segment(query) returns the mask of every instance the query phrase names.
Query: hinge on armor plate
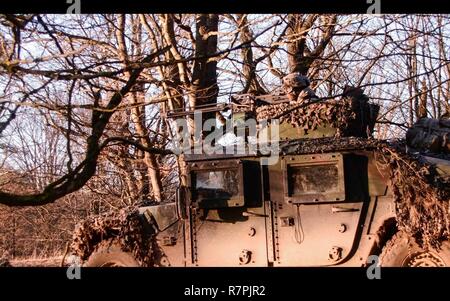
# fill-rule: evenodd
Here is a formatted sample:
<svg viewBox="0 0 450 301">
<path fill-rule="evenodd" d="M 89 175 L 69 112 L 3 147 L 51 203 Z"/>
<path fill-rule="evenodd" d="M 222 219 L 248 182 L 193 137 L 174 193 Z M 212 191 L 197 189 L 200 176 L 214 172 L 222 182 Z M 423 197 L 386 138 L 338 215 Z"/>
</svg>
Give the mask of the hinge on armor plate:
<svg viewBox="0 0 450 301">
<path fill-rule="evenodd" d="M 161 240 L 161 244 L 164 246 L 171 246 L 175 245 L 177 240 L 176 237 L 172 236 L 163 236 Z"/>
</svg>

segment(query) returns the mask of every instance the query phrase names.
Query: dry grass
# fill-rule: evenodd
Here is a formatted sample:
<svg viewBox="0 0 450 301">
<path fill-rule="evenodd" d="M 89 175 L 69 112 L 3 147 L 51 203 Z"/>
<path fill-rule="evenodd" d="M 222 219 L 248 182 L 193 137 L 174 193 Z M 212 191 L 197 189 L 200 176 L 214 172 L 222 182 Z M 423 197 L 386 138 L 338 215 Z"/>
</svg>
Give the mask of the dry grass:
<svg viewBox="0 0 450 301">
<path fill-rule="evenodd" d="M 60 257 L 40 258 L 33 258 L 19 259 L 11 260 L 10 263 L 13 267 L 60 267 L 61 265 L 62 256 L 58 256 Z"/>
</svg>

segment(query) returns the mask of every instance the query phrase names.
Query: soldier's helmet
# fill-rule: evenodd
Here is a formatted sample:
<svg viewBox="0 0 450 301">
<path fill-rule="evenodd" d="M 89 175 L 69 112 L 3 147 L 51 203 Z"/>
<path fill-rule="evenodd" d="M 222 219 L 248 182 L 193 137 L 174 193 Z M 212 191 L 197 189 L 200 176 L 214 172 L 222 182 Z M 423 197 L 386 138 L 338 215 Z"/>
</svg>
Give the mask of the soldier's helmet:
<svg viewBox="0 0 450 301">
<path fill-rule="evenodd" d="M 283 85 L 284 89 L 288 92 L 293 90 L 293 89 L 297 90 L 301 90 L 308 87 L 310 83 L 309 79 L 305 76 L 298 72 L 294 72 L 289 74 L 283 78 Z"/>
</svg>

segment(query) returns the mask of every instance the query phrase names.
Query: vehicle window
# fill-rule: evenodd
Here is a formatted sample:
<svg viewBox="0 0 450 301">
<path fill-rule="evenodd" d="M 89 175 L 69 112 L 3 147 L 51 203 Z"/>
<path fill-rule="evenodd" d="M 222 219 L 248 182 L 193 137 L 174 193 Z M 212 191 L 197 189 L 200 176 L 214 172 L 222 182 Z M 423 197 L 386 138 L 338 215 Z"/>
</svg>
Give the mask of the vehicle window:
<svg viewBox="0 0 450 301">
<path fill-rule="evenodd" d="M 289 171 L 289 189 L 292 195 L 297 195 L 315 193 L 323 193 L 338 192 L 338 166 L 335 164 L 322 164 L 324 165 L 296 166 L 290 166 Z"/>
<path fill-rule="evenodd" d="M 196 172 L 195 177 L 195 182 L 196 190 L 199 196 L 203 198 L 230 198 L 239 195 L 239 174 L 237 169 L 229 169 L 231 170 L 207 171 Z"/>
</svg>

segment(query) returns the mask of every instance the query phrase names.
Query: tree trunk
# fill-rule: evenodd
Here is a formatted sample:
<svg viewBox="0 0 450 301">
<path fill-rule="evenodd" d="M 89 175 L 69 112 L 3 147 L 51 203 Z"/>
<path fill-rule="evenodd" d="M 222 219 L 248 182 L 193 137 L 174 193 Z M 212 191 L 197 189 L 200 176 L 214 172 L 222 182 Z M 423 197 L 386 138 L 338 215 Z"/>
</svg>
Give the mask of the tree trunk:
<svg viewBox="0 0 450 301">
<path fill-rule="evenodd" d="M 241 54 L 243 61 L 242 73 L 245 80 L 245 85 L 243 89 L 242 93 L 249 93 L 264 94 L 265 92 L 259 83 L 256 77 L 256 64 L 253 57 L 253 53 L 251 44 L 250 44 L 253 39 L 253 33 L 251 32 L 247 18 L 247 15 L 242 14 L 238 14 L 237 17 L 238 17 L 237 22 L 240 29 L 239 34 L 241 43 L 244 45 L 241 50 Z"/>
<path fill-rule="evenodd" d="M 307 42 L 308 34 L 314 25 L 315 21 L 319 18 L 319 15 L 310 14 L 305 16 L 296 14 L 288 16 L 288 28 L 287 32 L 288 40 L 288 44 L 287 48 L 288 52 L 288 60 L 290 72 L 298 72 L 306 76 L 311 66 L 317 59 L 321 58 L 333 36 L 337 20 L 337 15 L 328 15 L 321 17 L 321 25 L 324 29 L 319 41 L 314 49 L 309 49 Z"/>
<path fill-rule="evenodd" d="M 142 92 L 133 92 L 129 100 L 132 106 L 131 113 L 131 119 L 134 124 L 137 136 L 138 136 L 140 141 L 143 146 L 149 148 L 151 147 L 151 143 L 148 130 L 145 127 L 145 108 L 138 105 L 139 101 L 145 98 Z M 153 198 L 158 202 L 162 201 L 162 184 L 159 166 L 154 154 L 151 154 L 145 151 L 143 160 L 146 165 L 152 188 Z M 128 60 L 128 55 L 125 40 L 125 16 L 121 15 L 119 18 L 119 27 L 116 33 L 119 49 L 119 56 L 126 66 Z M 139 91 L 144 87 L 140 87 Z M 127 75 L 130 75 L 129 71 Z"/>
</svg>

